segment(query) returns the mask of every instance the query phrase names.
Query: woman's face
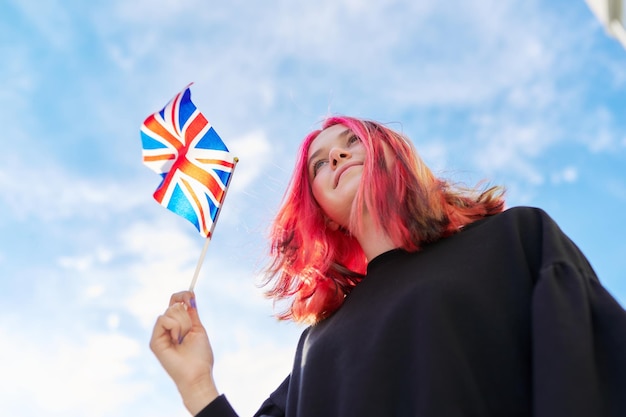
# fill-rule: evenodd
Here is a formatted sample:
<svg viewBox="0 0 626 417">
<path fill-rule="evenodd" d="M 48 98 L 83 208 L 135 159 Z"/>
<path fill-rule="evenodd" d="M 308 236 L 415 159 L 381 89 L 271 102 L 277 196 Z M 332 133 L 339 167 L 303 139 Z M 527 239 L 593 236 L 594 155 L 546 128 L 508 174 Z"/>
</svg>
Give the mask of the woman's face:
<svg viewBox="0 0 626 417">
<path fill-rule="evenodd" d="M 311 143 L 308 150 L 307 168 L 313 196 L 328 218 L 340 226 L 347 228 L 349 224 L 351 208 L 359 186 L 366 156 L 365 146 L 357 136 L 344 125 L 338 124 L 329 127 L 322 131 Z"/>
</svg>

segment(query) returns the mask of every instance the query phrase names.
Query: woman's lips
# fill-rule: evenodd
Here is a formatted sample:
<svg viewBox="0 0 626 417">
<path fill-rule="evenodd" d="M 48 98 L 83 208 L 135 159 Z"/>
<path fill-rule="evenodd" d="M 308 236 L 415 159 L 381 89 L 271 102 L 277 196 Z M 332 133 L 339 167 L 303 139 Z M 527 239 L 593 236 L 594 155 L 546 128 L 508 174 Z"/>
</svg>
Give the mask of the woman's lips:
<svg viewBox="0 0 626 417">
<path fill-rule="evenodd" d="M 344 172 L 350 168 L 355 166 L 362 165 L 362 163 L 360 162 L 351 162 L 343 165 L 336 171 L 334 181 L 334 188 L 336 188 L 340 179 Z"/>
</svg>

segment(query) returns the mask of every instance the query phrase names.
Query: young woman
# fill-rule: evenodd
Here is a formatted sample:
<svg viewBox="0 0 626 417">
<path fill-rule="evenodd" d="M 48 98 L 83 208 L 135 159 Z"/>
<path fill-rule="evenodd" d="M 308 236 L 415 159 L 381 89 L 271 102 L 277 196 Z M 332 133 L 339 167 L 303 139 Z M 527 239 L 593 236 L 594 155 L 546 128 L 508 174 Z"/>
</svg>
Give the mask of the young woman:
<svg viewBox="0 0 626 417">
<path fill-rule="evenodd" d="M 302 144 L 291 183 L 273 226 L 271 237 L 271 263 L 268 269 L 269 295 L 290 305 L 279 318 L 309 323 L 298 345 L 292 372 L 261 407 L 256 416 L 334 417 L 338 416 L 626 416 L 626 312 L 600 284 L 586 258 L 542 210 L 522 207 L 505 210 L 501 188 L 462 189 L 434 176 L 404 136 L 378 123 L 347 117 L 333 117 L 325 121 L 322 130 L 310 133 Z M 212 377 L 213 357 L 209 340 L 197 314 L 194 293 L 184 292 L 172 295 L 169 308 L 156 322 L 150 347 L 175 382 L 190 413 L 199 416 L 236 416 L 225 396 L 219 394 Z"/>
</svg>

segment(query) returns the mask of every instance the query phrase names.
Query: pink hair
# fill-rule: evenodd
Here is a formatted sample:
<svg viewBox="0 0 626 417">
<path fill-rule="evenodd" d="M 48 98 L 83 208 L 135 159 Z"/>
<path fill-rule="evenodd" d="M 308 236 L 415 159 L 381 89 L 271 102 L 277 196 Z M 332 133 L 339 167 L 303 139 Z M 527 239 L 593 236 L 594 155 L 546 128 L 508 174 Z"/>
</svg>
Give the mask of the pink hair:
<svg viewBox="0 0 626 417">
<path fill-rule="evenodd" d="M 361 181 L 352 209 L 349 230 L 358 230 L 364 206 L 374 220 L 374 226 L 385 231 L 397 247 L 411 252 L 419 250 L 422 246 L 457 232 L 460 228 L 481 218 L 499 213 L 504 210 L 503 190 L 499 187 L 491 187 L 485 190 L 461 188 L 437 178 L 423 162 L 408 139 L 402 135 L 376 122 L 343 116 L 335 116 L 324 120 L 322 129 L 338 124 L 346 125 L 365 145 L 366 157 Z M 272 282 L 272 287 L 265 293 L 276 301 L 287 300 L 291 305 L 277 317 L 301 322 L 314 323 L 328 316 L 341 306 L 345 297 L 360 281 L 366 272 L 367 260 L 357 240 L 344 230 L 334 230 L 326 227 L 326 217 L 312 195 L 307 165 L 308 147 L 322 130 L 316 130 L 306 136 L 299 150 L 292 178 L 270 232 L 270 256 L 272 260 L 267 269 L 266 284 Z M 385 144 L 395 161 L 388 166 L 385 157 Z"/>
</svg>

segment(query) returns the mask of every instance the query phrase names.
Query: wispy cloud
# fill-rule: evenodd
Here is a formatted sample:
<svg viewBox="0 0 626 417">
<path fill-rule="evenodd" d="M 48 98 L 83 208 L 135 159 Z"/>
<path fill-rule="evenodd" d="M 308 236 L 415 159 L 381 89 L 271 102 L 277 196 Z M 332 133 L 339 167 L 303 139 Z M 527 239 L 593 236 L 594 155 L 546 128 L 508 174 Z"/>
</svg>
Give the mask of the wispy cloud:
<svg viewBox="0 0 626 417">
<path fill-rule="evenodd" d="M 3 343 L 0 348 L 0 362 L 4 375 L 10 375 L 10 378 L 0 378 L 0 388 L 4 394 L 2 402 L 4 413 L 11 415 L 35 415 L 45 409 L 48 416 L 77 415 L 109 416 L 120 412 L 122 407 L 149 388 L 149 384 L 144 381 L 133 381 L 129 378 L 132 374 L 131 361 L 136 360 L 141 352 L 136 339 L 119 334 L 107 332 L 65 337 L 51 330 L 42 334 L 26 333 L 22 328 L 6 324 L 7 320 L 3 320 L 3 325 L 0 329 L 0 336 L 8 343 Z M 43 343 L 32 343 L 39 340 Z"/>
<path fill-rule="evenodd" d="M 56 48 L 66 48 L 75 38 L 73 31 L 74 23 L 68 9 L 61 3 L 57 0 L 51 0 L 42 5 L 35 1 L 10 1 L 11 6 L 18 10 L 19 18 L 25 19 L 30 28 L 34 28 L 37 35 Z"/>
<path fill-rule="evenodd" d="M 17 219 L 24 219 L 32 216 L 47 220 L 75 217 L 92 218 L 107 218 L 121 212 L 131 210 L 144 201 L 136 185 L 127 183 L 122 186 L 118 182 L 89 179 L 76 172 L 72 173 L 66 171 L 64 167 L 53 162 L 30 157 L 18 158 L 7 161 L 0 169 L 0 188 L 3 192 L 0 197 L 6 206 L 10 207 Z"/>
</svg>

